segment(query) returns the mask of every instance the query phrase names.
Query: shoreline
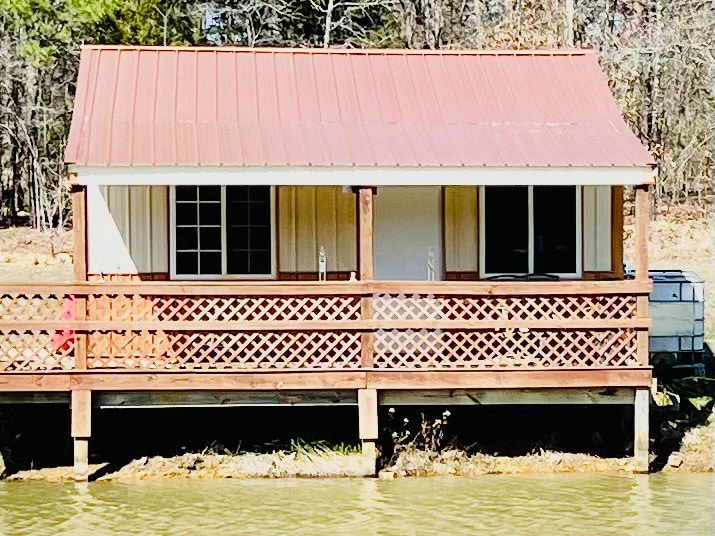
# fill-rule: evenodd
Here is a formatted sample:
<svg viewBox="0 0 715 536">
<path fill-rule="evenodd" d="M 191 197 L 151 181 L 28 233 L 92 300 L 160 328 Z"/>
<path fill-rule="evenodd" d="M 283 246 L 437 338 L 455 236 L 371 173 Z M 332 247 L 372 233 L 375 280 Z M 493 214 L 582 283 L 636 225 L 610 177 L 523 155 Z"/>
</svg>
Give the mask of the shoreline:
<svg viewBox="0 0 715 536">
<path fill-rule="evenodd" d="M 134 483 L 167 480 L 240 479 L 307 479 L 326 478 L 335 479 L 377 477 L 382 480 L 443 476 L 467 477 L 474 478 L 489 475 L 542 474 L 639 474 L 634 458 L 602 458 L 591 455 L 548 451 L 522 456 L 497 456 L 478 454 L 469 455 L 463 451 L 449 450 L 440 453 L 415 450 L 399 455 L 395 463 L 384 468 L 376 475 L 365 464 L 365 458 L 359 453 L 336 453 L 328 451 L 319 453 L 276 452 L 267 454 L 248 453 L 232 454 L 186 454 L 170 457 L 155 456 L 136 459 L 118 468 L 110 468 L 109 464 L 91 464 L 89 470 L 90 482 Z M 72 466 L 26 470 L 10 475 L 3 480 L 10 482 L 39 481 L 53 483 L 75 483 L 75 474 Z M 671 456 L 674 465 L 669 463 L 662 469 L 647 474 L 692 474 L 713 472 L 712 455 L 709 466 L 702 463 L 702 457 L 696 459 L 679 451 Z"/>
</svg>

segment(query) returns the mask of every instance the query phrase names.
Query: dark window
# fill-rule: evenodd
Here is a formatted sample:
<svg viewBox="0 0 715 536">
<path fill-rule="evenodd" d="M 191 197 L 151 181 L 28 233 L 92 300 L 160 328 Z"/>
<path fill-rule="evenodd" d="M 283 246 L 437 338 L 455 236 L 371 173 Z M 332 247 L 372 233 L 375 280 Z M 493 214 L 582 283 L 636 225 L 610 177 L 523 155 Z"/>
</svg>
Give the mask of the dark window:
<svg viewBox="0 0 715 536">
<path fill-rule="evenodd" d="M 576 258 L 577 245 L 576 226 L 576 197 L 575 186 L 533 187 L 534 260 L 534 272 L 541 273 L 575 273 L 577 269 Z"/>
<path fill-rule="evenodd" d="M 484 201 L 484 267 L 486 275 L 495 274 L 523 274 L 527 273 L 574 274 L 578 270 L 577 255 L 577 196 L 579 192 L 575 186 L 520 186 L 516 187 L 487 187 L 483 189 Z"/>
<path fill-rule="evenodd" d="M 490 187 L 484 189 L 485 255 L 485 271 L 490 274 L 509 273 L 528 273 L 528 243 L 529 239 L 528 192 L 528 187 Z"/>
<path fill-rule="evenodd" d="M 177 275 L 266 275 L 272 272 L 272 248 L 271 195 L 269 186 L 176 186 L 175 191 L 175 270 Z"/>
<path fill-rule="evenodd" d="M 255 275 L 271 273 L 271 232 L 270 187 L 262 186 L 252 186 L 248 187 L 228 186 L 226 190 L 227 240 L 227 273 L 232 274 L 251 274 Z"/>
</svg>

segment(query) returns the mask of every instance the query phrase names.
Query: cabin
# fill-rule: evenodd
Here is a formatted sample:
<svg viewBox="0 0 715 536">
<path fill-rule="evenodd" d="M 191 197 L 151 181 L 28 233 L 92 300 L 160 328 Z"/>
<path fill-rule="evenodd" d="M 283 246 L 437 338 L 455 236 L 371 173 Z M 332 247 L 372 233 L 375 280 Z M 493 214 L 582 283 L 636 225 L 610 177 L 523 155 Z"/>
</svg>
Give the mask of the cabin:
<svg viewBox="0 0 715 536">
<path fill-rule="evenodd" d="M 363 452 L 374 468 L 379 405 L 408 404 L 623 404 L 634 406 L 634 456 L 642 471 L 648 468 L 649 335 L 647 233 L 655 161 L 623 120 L 594 51 L 344 50 L 95 46 L 83 46 L 66 157 L 74 220 L 74 281 L 63 283 L 19 283 L 0 287 L 0 392 L 6 397 L 54 394 L 70 403 L 77 473 L 86 469 L 93 407 L 99 404 L 348 404 L 356 406 Z M 635 276 L 625 277 L 623 254 L 623 203 L 625 190 L 635 193 Z"/>
</svg>

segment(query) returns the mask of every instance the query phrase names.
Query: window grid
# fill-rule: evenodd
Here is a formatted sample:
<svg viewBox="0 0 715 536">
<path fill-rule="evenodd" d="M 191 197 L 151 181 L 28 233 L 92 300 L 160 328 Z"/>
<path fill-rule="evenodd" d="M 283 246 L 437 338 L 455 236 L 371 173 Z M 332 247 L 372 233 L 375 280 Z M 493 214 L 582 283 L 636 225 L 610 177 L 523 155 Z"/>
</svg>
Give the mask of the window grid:
<svg viewBox="0 0 715 536">
<path fill-rule="evenodd" d="M 192 277 L 208 276 L 246 278 L 255 277 L 264 278 L 274 276 L 273 203 L 274 192 L 271 187 L 227 186 L 177 186 L 172 189 L 173 193 L 172 207 L 174 214 L 172 247 L 174 254 L 172 276 L 181 277 Z M 220 229 L 220 249 L 202 242 L 202 230 Z M 229 257 L 232 252 L 244 253 L 246 258 L 245 269 L 240 271 L 229 263 Z M 239 218 L 246 218 L 246 224 L 229 223 L 228 213 L 229 205 L 232 210 L 240 209 L 247 212 Z M 194 221 L 188 223 L 180 223 L 182 206 L 195 205 Z M 195 254 L 195 268 L 190 271 L 180 266 L 179 260 L 182 254 Z M 245 247 L 238 247 L 238 237 L 234 236 L 233 245 L 228 234 L 237 229 L 245 229 Z M 213 223 L 209 212 L 202 217 L 202 206 L 213 206 L 221 212 L 217 223 Z M 209 270 L 206 266 L 209 258 L 205 254 L 220 254 L 219 270 Z M 194 241 L 196 247 L 186 247 L 186 237 L 181 232 L 192 228 L 196 232 L 189 242 Z M 257 243 L 252 231 L 259 228 L 264 231 L 263 244 Z M 210 188 L 220 188 L 220 195 L 216 199 L 215 195 L 201 196 L 203 190 L 208 193 Z M 252 213 L 251 207 L 259 208 L 263 204 L 264 210 Z M 263 254 L 262 263 L 253 257 Z M 230 198 L 228 192 L 229 188 L 234 197 Z M 260 194 L 255 190 L 267 189 Z"/>
</svg>

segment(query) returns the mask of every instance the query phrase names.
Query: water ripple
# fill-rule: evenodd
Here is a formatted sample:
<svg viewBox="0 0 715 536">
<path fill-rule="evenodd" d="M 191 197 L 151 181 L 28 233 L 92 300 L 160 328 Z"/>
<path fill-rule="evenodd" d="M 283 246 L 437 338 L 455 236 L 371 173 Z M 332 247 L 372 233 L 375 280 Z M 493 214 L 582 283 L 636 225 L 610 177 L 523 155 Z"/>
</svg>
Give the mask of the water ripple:
<svg viewBox="0 0 715 536">
<path fill-rule="evenodd" d="M 648 475 L 624 476 L 584 475 L 497 475 L 474 478 L 439 478 L 405 479 L 388 482 L 369 479 L 335 480 L 181 480 L 126 484 L 103 482 L 90 484 L 62 485 L 28 482 L 0 482 L 0 534 L 64 535 L 159 534 L 202 536 L 210 534 L 285 534 L 302 535 L 333 534 L 391 535 L 416 534 L 589 534 L 664 534 L 715 535 L 714 475 Z"/>
</svg>

